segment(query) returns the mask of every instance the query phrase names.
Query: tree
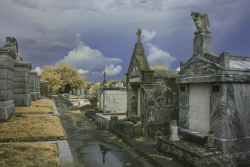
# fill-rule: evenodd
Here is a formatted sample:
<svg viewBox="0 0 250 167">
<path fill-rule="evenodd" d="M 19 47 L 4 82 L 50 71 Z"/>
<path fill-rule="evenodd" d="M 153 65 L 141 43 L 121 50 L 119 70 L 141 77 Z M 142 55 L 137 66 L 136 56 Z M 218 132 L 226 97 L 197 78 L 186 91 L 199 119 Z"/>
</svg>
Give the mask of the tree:
<svg viewBox="0 0 250 167">
<path fill-rule="evenodd" d="M 165 66 L 160 66 L 156 65 L 152 68 L 150 69 L 155 70 L 167 70 L 169 69 Z"/>
<path fill-rule="evenodd" d="M 84 82 L 86 78 L 85 76 L 81 76 L 77 69 L 70 66 L 66 64 L 58 64 L 60 65 L 56 67 L 50 66 L 44 66 L 42 71 L 41 80 L 45 80 L 49 82 L 48 85 L 54 89 L 58 89 L 63 87 L 67 84 L 68 84 L 72 87 L 70 88 L 84 88 L 86 87 L 85 82 Z"/>
<path fill-rule="evenodd" d="M 114 80 L 110 79 L 112 80 L 109 80 L 107 84 L 110 86 L 108 87 L 112 86 L 112 84 Z"/>
<path fill-rule="evenodd" d="M 101 82 L 99 82 L 95 83 L 90 89 L 89 88 L 88 95 L 91 95 L 93 91 L 96 91 L 96 93 L 99 89 L 101 85 Z"/>
</svg>

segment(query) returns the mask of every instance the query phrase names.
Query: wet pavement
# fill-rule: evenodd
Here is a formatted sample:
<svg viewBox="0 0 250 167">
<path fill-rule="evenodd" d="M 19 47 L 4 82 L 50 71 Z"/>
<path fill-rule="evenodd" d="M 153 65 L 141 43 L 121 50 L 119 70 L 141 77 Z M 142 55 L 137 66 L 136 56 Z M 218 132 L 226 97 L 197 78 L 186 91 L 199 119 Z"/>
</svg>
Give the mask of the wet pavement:
<svg viewBox="0 0 250 167">
<path fill-rule="evenodd" d="M 97 130 L 95 122 L 90 119 L 84 115 L 78 114 L 69 113 L 67 107 L 62 107 L 66 105 L 64 98 L 53 97 L 59 114 L 59 118 L 61 119 L 62 125 L 65 131 L 67 139 L 76 167 L 125 167 L 129 166 L 134 167 L 151 167 L 155 166 L 151 164 L 139 155 L 133 151 L 133 149 L 114 136 L 113 136 L 104 130 Z"/>
</svg>

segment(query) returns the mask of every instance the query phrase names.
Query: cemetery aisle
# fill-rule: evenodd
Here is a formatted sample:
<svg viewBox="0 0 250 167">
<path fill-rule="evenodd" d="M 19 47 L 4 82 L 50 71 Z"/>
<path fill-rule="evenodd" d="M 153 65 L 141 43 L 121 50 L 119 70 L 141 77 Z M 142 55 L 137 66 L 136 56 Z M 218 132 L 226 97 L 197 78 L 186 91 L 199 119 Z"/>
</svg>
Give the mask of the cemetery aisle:
<svg viewBox="0 0 250 167">
<path fill-rule="evenodd" d="M 104 130 L 96 130 L 96 126 L 95 123 L 83 114 L 76 114 L 69 111 L 65 106 L 65 102 L 63 98 L 57 97 L 53 97 L 56 104 L 62 124 L 66 134 L 66 138 L 68 142 L 76 167 L 85 167 L 83 166 L 92 167 L 100 167 L 98 166 L 107 167 L 131 166 L 142 167 L 153 167 L 153 165 L 143 159 L 130 148 L 128 147 L 117 138 L 109 134 Z"/>
</svg>

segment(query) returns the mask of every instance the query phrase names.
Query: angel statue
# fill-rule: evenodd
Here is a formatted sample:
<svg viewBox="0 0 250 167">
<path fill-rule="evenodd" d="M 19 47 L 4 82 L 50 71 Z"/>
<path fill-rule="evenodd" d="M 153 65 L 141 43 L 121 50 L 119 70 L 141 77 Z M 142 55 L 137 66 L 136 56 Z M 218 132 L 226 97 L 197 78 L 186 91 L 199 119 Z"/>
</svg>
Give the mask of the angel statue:
<svg viewBox="0 0 250 167">
<path fill-rule="evenodd" d="M 207 27 L 210 27 L 210 25 L 207 13 L 204 13 L 202 16 L 199 12 L 195 12 L 191 11 L 191 14 L 193 21 L 194 19 L 194 23 L 197 29 L 195 33 L 195 34 L 200 32 L 204 32 L 209 33 L 209 30 L 208 32 Z"/>
<path fill-rule="evenodd" d="M 13 37 L 12 38 L 10 37 L 6 37 L 6 45 L 3 46 L 6 47 L 14 47 L 17 51 L 18 53 L 18 44 L 17 40 Z"/>
</svg>

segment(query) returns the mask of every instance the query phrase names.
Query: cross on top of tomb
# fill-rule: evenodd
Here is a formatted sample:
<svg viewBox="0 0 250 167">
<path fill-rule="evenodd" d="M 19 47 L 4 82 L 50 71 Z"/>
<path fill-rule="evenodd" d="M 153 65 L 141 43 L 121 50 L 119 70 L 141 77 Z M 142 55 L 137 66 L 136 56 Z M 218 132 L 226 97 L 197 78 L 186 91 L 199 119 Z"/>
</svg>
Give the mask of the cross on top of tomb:
<svg viewBox="0 0 250 167">
<path fill-rule="evenodd" d="M 137 37 L 137 43 L 142 43 L 140 41 L 141 29 L 139 27 L 136 33 Z"/>
<path fill-rule="evenodd" d="M 104 81 L 102 82 L 106 83 L 106 73 L 105 70 L 103 75 L 104 77 Z"/>
</svg>

